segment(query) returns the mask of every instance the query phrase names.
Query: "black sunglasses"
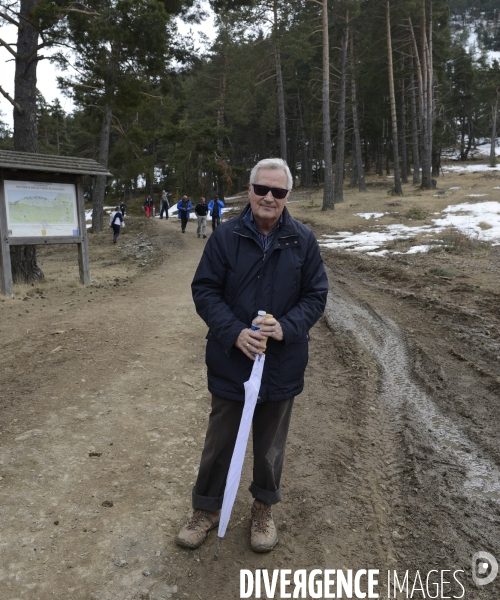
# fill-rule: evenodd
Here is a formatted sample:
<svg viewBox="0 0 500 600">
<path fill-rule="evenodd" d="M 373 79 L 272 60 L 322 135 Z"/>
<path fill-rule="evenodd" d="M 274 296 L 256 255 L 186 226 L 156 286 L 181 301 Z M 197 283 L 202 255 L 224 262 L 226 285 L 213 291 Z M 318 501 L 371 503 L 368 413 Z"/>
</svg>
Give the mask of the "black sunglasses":
<svg viewBox="0 0 500 600">
<path fill-rule="evenodd" d="M 271 191 L 272 195 L 275 199 L 284 199 L 289 192 L 289 190 L 280 188 L 276 188 L 258 184 L 252 184 L 253 188 L 256 195 L 264 197 Z"/>
</svg>

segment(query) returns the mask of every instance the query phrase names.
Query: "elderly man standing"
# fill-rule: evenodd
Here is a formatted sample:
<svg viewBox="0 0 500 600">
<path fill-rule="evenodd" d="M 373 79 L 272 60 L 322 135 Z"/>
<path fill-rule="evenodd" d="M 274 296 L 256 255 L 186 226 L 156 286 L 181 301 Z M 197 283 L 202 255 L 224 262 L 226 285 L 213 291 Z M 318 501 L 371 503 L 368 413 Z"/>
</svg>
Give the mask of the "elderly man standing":
<svg viewBox="0 0 500 600">
<path fill-rule="evenodd" d="M 292 187 L 292 175 L 282 159 L 266 159 L 259 162 L 250 173 L 249 203 L 240 216 L 230 220 L 215 230 L 206 247 L 192 283 L 193 297 L 197 311 L 209 327 L 206 354 L 209 390 L 212 394 L 212 407 L 198 475 L 192 494 L 193 515 L 177 536 L 176 542 L 183 547 L 198 548 L 218 522 L 226 481 L 244 404 L 244 382 L 249 379 L 255 357 L 265 351 L 264 339 L 268 338 L 263 378 L 253 420 L 253 481 L 249 488 L 254 500 L 251 512 L 251 548 L 257 552 L 269 552 L 279 540 L 270 507 L 281 500 L 280 483 L 287 437 L 294 397 L 303 391 L 304 373 L 308 359 L 308 332 L 323 313 L 327 297 L 328 283 L 316 238 L 311 230 L 291 217 L 285 206 Z M 260 309 L 272 314 L 261 326 L 260 331 L 252 330 L 250 325 Z"/>
</svg>

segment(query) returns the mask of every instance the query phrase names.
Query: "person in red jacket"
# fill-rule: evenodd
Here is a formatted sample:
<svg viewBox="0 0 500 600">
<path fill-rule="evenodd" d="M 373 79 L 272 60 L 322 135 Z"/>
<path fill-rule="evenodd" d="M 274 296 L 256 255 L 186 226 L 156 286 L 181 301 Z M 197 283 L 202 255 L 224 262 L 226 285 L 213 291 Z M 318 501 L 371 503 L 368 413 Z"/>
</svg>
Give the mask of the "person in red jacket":
<svg viewBox="0 0 500 600">
<path fill-rule="evenodd" d="M 143 206 L 144 206 L 147 219 L 148 218 L 150 218 L 152 214 L 153 206 L 153 200 L 150 195 L 148 195 Z"/>
</svg>

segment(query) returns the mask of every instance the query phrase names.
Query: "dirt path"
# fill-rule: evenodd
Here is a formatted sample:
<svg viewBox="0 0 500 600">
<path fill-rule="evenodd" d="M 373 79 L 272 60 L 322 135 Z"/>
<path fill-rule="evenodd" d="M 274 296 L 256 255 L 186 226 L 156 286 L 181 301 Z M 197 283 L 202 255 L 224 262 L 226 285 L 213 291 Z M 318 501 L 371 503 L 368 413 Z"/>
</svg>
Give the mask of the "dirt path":
<svg viewBox="0 0 500 600">
<path fill-rule="evenodd" d="M 430 323 L 429 309 L 415 295 L 406 301 L 399 282 L 391 287 L 380 273 L 363 274 L 355 258 L 329 260 L 332 291 L 327 315 L 313 330 L 306 388 L 295 405 L 283 479 L 284 500 L 275 510 L 281 541 L 270 555 L 255 555 L 249 547 L 250 468 L 246 465 L 232 519 L 218 562 L 213 560 L 214 533 L 199 551 L 180 550 L 172 540 L 190 512 L 190 493 L 195 477 L 210 407 L 205 377 L 204 354 L 206 327 L 194 312 L 189 286 L 204 244 L 190 231 L 181 236 L 177 221 L 148 223 L 141 239 L 167 257 L 164 262 L 147 259 L 141 277 L 128 277 L 134 267 L 116 257 L 111 268 L 116 277 L 102 275 L 97 287 L 40 290 L 33 296 L 0 302 L 1 335 L 0 580 L 0 599 L 121 600 L 145 598 L 238 599 L 240 569 L 391 569 L 404 570 L 465 569 L 462 579 L 471 599 L 498 599 L 492 587 L 477 588 L 472 585 L 470 559 L 475 551 L 486 550 L 500 557 L 498 478 L 499 456 L 497 367 L 481 358 L 478 371 L 443 350 L 454 311 L 440 305 Z M 459 586 L 450 584 L 447 596 L 461 593 Z M 476 411 L 466 405 L 473 388 Z M 379 592 L 387 598 L 386 585 L 381 575 Z M 467 353 L 457 346 L 454 351 L 463 358 Z M 121 250 L 132 243 L 123 236 Z M 477 413 L 490 416 L 482 422 Z"/>
</svg>

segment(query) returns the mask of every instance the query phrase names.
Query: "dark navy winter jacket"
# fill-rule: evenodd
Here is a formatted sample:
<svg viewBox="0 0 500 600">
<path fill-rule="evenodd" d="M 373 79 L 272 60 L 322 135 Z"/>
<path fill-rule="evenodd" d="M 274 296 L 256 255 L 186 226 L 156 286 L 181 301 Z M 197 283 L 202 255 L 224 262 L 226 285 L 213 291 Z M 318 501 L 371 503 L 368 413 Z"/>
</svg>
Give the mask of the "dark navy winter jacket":
<svg viewBox="0 0 500 600">
<path fill-rule="evenodd" d="M 327 297 L 328 283 L 317 241 L 312 231 L 304 225 L 291 217 L 286 208 L 283 212 L 283 222 L 268 251 L 264 253 L 256 233 L 243 218 L 251 208 L 249 204 L 241 215 L 230 220 L 215 229 L 206 246 L 192 283 L 192 293 L 197 312 L 208 325 L 206 356 L 209 392 L 221 398 L 244 401 L 244 382 L 249 379 L 253 364 L 234 344 L 243 329 L 249 327 L 260 309 L 272 314 L 279 322 L 284 333 L 284 341 L 268 339 L 264 372 L 258 401 L 287 399 L 301 393 L 304 382 L 304 373 L 308 359 L 308 332 L 323 313 Z"/>
</svg>

